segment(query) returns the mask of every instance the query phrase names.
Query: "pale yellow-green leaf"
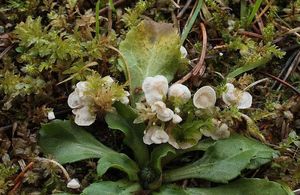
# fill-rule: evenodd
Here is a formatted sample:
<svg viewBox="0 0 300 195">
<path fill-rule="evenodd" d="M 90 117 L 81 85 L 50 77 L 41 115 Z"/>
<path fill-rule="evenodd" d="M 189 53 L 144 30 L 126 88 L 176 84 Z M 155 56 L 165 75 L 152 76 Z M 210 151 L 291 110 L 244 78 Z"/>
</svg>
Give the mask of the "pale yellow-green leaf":
<svg viewBox="0 0 300 195">
<path fill-rule="evenodd" d="M 123 57 L 120 61 L 123 70 L 130 84 L 131 92 L 132 92 L 140 88 L 145 77 L 159 75 L 163 75 L 170 81 L 172 80 L 174 75 L 179 67 L 181 63 L 180 42 L 180 38 L 176 29 L 171 24 L 165 23 L 158 23 L 148 20 L 143 20 L 138 26 L 131 29 L 127 34 L 125 40 L 120 43 L 119 49 Z M 136 101 L 137 99 L 137 94 L 132 94 Z"/>
</svg>

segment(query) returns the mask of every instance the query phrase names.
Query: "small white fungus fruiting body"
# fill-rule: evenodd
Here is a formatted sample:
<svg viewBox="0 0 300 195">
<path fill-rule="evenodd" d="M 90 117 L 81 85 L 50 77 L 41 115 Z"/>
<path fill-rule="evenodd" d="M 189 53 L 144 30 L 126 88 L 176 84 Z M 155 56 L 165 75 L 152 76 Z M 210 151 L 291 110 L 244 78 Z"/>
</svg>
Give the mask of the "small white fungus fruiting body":
<svg viewBox="0 0 300 195">
<path fill-rule="evenodd" d="M 155 112 L 157 114 L 157 118 L 162 121 L 165 122 L 169 121 L 173 118 L 174 112 L 170 109 L 166 107 L 165 103 L 161 101 L 158 101 L 154 103 L 151 106 L 152 112 Z"/>
<path fill-rule="evenodd" d="M 176 98 L 180 99 L 182 102 L 183 103 L 184 103 L 188 102 L 191 97 L 191 93 L 189 89 L 185 85 L 179 84 L 175 84 L 171 85 L 171 86 L 168 91 L 168 97 L 171 98 L 173 97 Z"/>
<path fill-rule="evenodd" d="M 169 139 L 169 137 L 167 133 L 163 130 L 157 130 L 152 134 L 151 139 L 154 142 L 152 143 L 158 144 L 167 143 Z"/>
<path fill-rule="evenodd" d="M 193 103 L 196 108 L 200 108 L 204 109 L 206 108 L 213 107 L 215 105 L 216 101 L 216 93 L 212 87 L 208 86 L 204 86 L 197 90 L 197 91 L 194 95 L 193 99 Z"/>
<path fill-rule="evenodd" d="M 252 97 L 250 93 L 240 90 L 235 88 L 233 84 L 229 83 L 227 83 L 226 86 L 226 91 L 222 94 L 222 98 L 226 105 L 230 106 L 234 105 L 238 107 L 236 108 L 242 109 L 246 109 L 251 107 L 252 103 Z"/>
<path fill-rule="evenodd" d="M 210 137 L 214 140 L 224 139 L 229 137 L 230 136 L 230 132 L 227 124 L 215 119 L 212 119 L 212 123 L 213 123 L 215 127 L 214 130 L 202 130 L 203 135 Z"/>
<path fill-rule="evenodd" d="M 154 77 L 146 77 L 142 85 L 142 89 L 145 95 L 146 100 L 149 105 L 151 105 L 157 101 L 162 101 L 165 96 L 167 95 L 168 89 L 168 83 L 167 78 L 161 75 L 158 75 Z"/>
<path fill-rule="evenodd" d="M 173 123 L 176 124 L 180 123 L 182 120 L 182 119 L 179 115 L 175 114 L 174 113 L 172 120 Z"/>
<path fill-rule="evenodd" d="M 82 126 L 89 126 L 95 122 L 96 118 L 96 114 L 92 112 L 91 111 L 89 107 L 90 106 L 84 106 L 78 109 L 75 109 L 72 111 L 75 115 L 75 119 L 74 121 L 77 125 Z"/>
<path fill-rule="evenodd" d="M 47 115 L 49 121 L 50 120 L 54 120 L 56 118 L 55 115 L 53 111 L 49 111 Z"/>
<path fill-rule="evenodd" d="M 188 53 L 185 47 L 183 46 L 181 46 L 180 49 L 181 54 L 183 58 L 186 58 L 188 54 Z"/>
<path fill-rule="evenodd" d="M 73 189 L 77 189 L 81 187 L 80 183 L 79 183 L 78 179 L 74 178 L 70 180 L 67 184 L 67 188 Z"/>
<path fill-rule="evenodd" d="M 144 133 L 143 142 L 148 145 L 155 144 L 159 144 L 168 142 L 169 138 L 168 134 L 160 127 L 158 126 L 151 126 L 151 127 L 147 129 Z"/>
</svg>

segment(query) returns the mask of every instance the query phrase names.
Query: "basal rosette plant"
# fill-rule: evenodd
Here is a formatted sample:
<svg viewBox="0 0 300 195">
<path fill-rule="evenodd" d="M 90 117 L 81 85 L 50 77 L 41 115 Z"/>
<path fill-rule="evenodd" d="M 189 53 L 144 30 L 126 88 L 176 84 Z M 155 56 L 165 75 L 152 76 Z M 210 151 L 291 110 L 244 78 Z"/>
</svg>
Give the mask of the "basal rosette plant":
<svg viewBox="0 0 300 195">
<path fill-rule="evenodd" d="M 145 189 L 154 194 L 203 194 L 207 195 L 224 194 L 292 194 L 290 190 L 283 185 L 264 179 L 246 178 L 240 177 L 244 170 L 256 169 L 272 160 L 277 155 L 277 151 L 252 138 L 247 137 L 236 132 L 237 123 L 247 122 L 247 133 L 259 139 L 264 140 L 252 119 L 242 111 L 252 106 L 252 97 L 250 93 L 236 87 L 231 82 L 221 87 L 208 85 L 192 90 L 182 84 L 170 84 L 176 71 L 187 62 L 186 54 L 180 46 L 180 40 L 177 32 L 171 25 L 149 21 L 143 21 L 137 26 L 132 28 L 121 43 L 119 48 L 121 53 L 120 64 L 128 80 L 130 93 L 124 90 L 125 86 L 118 84 L 111 76 L 101 77 L 97 74 L 90 75 L 87 80 L 77 83 L 74 91 L 69 95 L 68 102 L 75 117 L 74 122 L 70 120 L 55 120 L 41 127 L 39 143 L 44 152 L 51 155 L 61 164 L 70 163 L 86 159 L 99 159 L 97 166 L 97 174 L 101 177 L 111 168 L 117 169 L 128 174 L 118 181 L 98 181 L 83 189 L 82 195 L 111 194 L 132 194 Z M 118 130 L 124 134 L 123 142 L 131 151 L 116 151 L 104 145 L 81 126 L 88 126 L 95 122 L 96 118 L 102 120 L 103 116 L 110 130 Z M 181 179 L 197 178 L 220 184 L 216 187 L 208 188 L 181 188 L 171 183 Z M 175 164 L 189 152 L 203 151 L 203 156 L 180 165 Z M 68 183 L 72 187 L 81 188 L 75 180 Z"/>
</svg>

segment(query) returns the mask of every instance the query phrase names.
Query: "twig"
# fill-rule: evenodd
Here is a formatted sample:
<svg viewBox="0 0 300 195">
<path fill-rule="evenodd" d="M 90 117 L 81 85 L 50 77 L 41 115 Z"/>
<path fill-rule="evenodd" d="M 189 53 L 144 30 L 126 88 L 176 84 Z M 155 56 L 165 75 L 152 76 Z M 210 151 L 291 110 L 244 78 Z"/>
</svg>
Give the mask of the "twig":
<svg viewBox="0 0 300 195">
<path fill-rule="evenodd" d="M 14 186 L 12 190 L 7 194 L 11 195 L 14 195 L 15 193 L 15 192 L 21 184 L 25 174 L 29 169 L 31 169 L 34 164 L 34 162 L 30 162 L 24 169 L 24 170 L 21 171 L 15 179 L 14 182 Z"/>
<path fill-rule="evenodd" d="M 207 45 L 207 35 L 205 25 L 202 23 L 200 23 L 200 27 L 202 32 L 203 41 L 201 55 L 199 60 L 195 67 L 186 75 L 183 78 L 176 82 L 177 83 L 183 83 L 189 79 L 192 75 L 195 76 L 197 75 L 202 76 L 205 70 L 204 60 L 205 60 Z"/>
<path fill-rule="evenodd" d="M 173 0 L 171 0 L 171 3 L 178 9 L 181 7 Z"/>
<path fill-rule="evenodd" d="M 202 33 L 203 41 L 201 55 L 199 61 L 196 66 L 195 66 L 193 71 L 193 75 L 195 75 L 199 74 L 200 70 L 202 70 L 204 65 L 205 55 L 206 57 L 207 41 L 207 35 L 205 25 L 202 23 L 200 23 L 200 25 Z"/>
<path fill-rule="evenodd" d="M 66 170 L 61 164 L 54 160 L 40 157 L 36 157 L 38 158 L 35 158 L 35 160 L 43 162 L 48 162 L 54 164 L 59 167 L 62 171 L 64 175 L 67 180 L 68 181 L 72 180 L 71 179 L 67 171 Z"/>
<path fill-rule="evenodd" d="M 218 45 L 212 48 L 215 50 L 219 49 L 222 50 L 220 49 L 225 49 L 229 46 L 227 45 Z"/>
<path fill-rule="evenodd" d="M 13 125 L 11 124 L 9 125 L 8 125 L 0 127 L 0 132 L 3 131 L 5 131 L 13 127 Z"/>
<path fill-rule="evenodd" d="M 261 79 L 252 83 L 246 87 L 245 86 L 244 91 L 249 90 L 247 89 L 251 88 L 256 85 L 262 82 L 268 81 L 270 79 L 268 78 L 263 78 L 265 79 Z"/>
<path fill-rule="evenodd" d="M 180 19 L 186 11 L 190 5 L 192 1 L 193 0 L 188 0 L 182 9 L 176 17 L 178 19 Z"/>
<path fill-rule="evenodd" d="M 295 194 L 295 195 L 299 195 L 300 193 L 300 189 L 297 189 L 293 191 Z"/>
<path fill-rule="evenodd" d="M 283 79 L 285 82 L 291 73 L 299 63 L 300 61 L 300 52 L 298 52 L 298 53 L 291 64 L 290 64 L 288 69 Z M 282 85 L 280 84 L 278 88 L 277 87 L 277 91 L 279 91 Z"/>
<path fill-rule="evenodd" d="M 263 38 L 262 35 L 252 32 L 246 31 L 238 31 L 238 35 L 239 34 L 243 35 L 257 38 L 262 39 Z"/>
<path fill-rule="evenodd" d="M 299 38 L 300 38 L 300 34 L 298 32 L 298 27 L 293 29 L 291 29 L 285 26 L 283 26 L 275 22 L 274 24 L 279 26 L 283 29 L 287 31 L 287 32 L 284 33 L 280 36 L 283 36 L 289 34 L 293 34 L 297 36 Z"/>
<path fill-rule="evenodd" d="M 290 84 L 283 80 L 279 78 L 276 78 L 278 77 L 272 75 L 268 73 L 262 72 L 260 72 L 260 73 L 273 79 L 276 80 L 286 86 L 290 88 L 296 93 L 299 95 L 300 95 L 300 91 L 297 90 L 299 89 L 297 89 Z"/>
<path fill-rule="evenodd" d="M 300 27 L 296 27 L 296 28 L 291 29 L 287 32 L 285 33 L 287 34 L 291 34 L 300 32 Z"/>
<path fill-rule="evenodd" d="M 268 2 L 267 0 L 267 4 L 258 16 L 256 16 L 256 18 L 254 22 L 253 23 L 259 22 L 258 21 L 262 16 L 263 15 L 264 15 L 266 11 L 270 8 L 273 2 L 273 1 Z"/>
<path fill-rule="evenodd" d="M 9 50 L 13 48 L 14 44 L 13 44 L 9 46 L 2 52 L 1 51 L 0 58 L 1 60 L 2 58 Z"/>
<path fill-rule="evenodd" d="M 282 70 L 278 76 L 276 77 L 280 78 L 281 78 L 281 77 L 284 73 L 288 67 L 294 60 L 296 56 L 300 54 L 300 52 L 298 51 L 297 51 L 293 53 L 286 62 Z M 273 87 L 274 89 L 277 83 L 277 81 L 275 81 L 271 88 L 273 89 Z"/>
</svg>

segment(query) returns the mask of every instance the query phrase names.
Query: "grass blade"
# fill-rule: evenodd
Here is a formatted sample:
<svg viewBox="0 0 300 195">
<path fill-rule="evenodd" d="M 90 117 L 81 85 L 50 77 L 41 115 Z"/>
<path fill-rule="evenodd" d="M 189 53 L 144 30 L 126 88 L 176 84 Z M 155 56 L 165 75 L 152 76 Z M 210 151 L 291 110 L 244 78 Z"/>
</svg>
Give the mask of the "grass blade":
<svg viewBox="0 0 300 195">
<path fill-rule="evenodd" d="M 249 26 L 253 20 L 255 16 L 255 15 L 257 12 L 263 0 L 256 0 L 256 1 L 253 8 L 251 13 L 247 20 L 246 26 Z"/>
<path fill-rule="evenodd" d="M 193 26 L 196 19 L 200 11 L 202 6 L 203 0 L 198 0 L 198 2 L 197 7 L 196 7 L 192 16 L 187 22 L 187 23 L 184 28 L 181 36 L 181 45 L 183 44 L 187 37 L 192 27 Z"/>
</svg>

